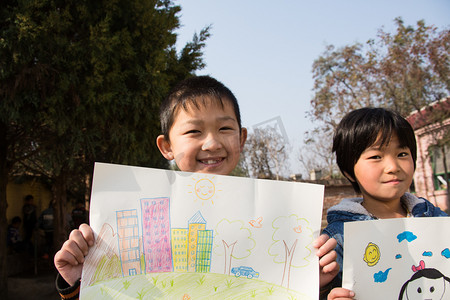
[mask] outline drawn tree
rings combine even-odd
[[[257,243],[253,240],[251,231],[247,228],[245,226],[244,222],[239,220],[231,221],[227,219],[223,219],[216,226],[214,234],[214,253],[220,256],[224,256],[224,274],[230,275],[232,259],[242,259],[248,257],[251,253]]]
[[[290,273],[291,267],[304,267],[309,264],[310,260],[308,259],[312,252],[308,247],[313,241],[312,230],[309,226],[309,222],[305,219],[301,218],[294,214],[291,215],[279,217],[274,220],[272,224],[274,231],[272,238],[273,242],[269,249],[269,255],[273,256],[273,261],[278,264],[284,264],[281,286],[286,286],[289,290]]]

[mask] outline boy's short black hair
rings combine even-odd
[[[206,105],[207,101],[216,101],[219,105],[224,106],[224,101],[230,101],[233,107],[240,130],[241,128],[241,120],[239,106],[236,98],[232,92],[223,84],[217,80],[209,76],[194,76],[186,79],[177,84],[170,92],[167,98],[161,103],[160,110],[160,118],[162,134],[164,135],[165,139],[169,141],[169,131],[173,124],[176,114],[180,108],[187,110],[189,105],[193,105],[198,108],[202,105]]]
[[[336,158],[338,166],[343,174],[348,174],[353,179],[355,179],[354,167],[361,155],[365,150],[376,142],[379,136],[381,137],[381,146],[386,145],[390,140],[393,134],[397,135],[401,147],[407,147],[410,149],[414,164],[414,170],[416,166],[417,148],[413,127],[401,115],[394,111],[383,108],[361,108],[348,113],[341,121],[334,134],[332,151],[336,153]],[[357,182],[350,180],[355,191],[359,193],[361,191]]]

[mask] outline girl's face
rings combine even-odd
[[[412,182],[414,171],[414,164],[410,149],[407,147],[401,147],[397,136],[395,133],[388,143],[380,148],[380,138],[371,146],[366,149],[361,155],[354,167],[355,179],[359,185],[363,196],[364,201],[376,201],[389,202],[397,200],[408,190]]]

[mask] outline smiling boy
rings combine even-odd
[[[174,160],[181,171],[228,175],[237,166],[247,135],[247,130],[242,128],[239,108],[237,100],[230,90],[214,78],[207,76],[190,77],[179,83],[160,106],[160,115],[162,134],[157,137],[156,144],[163,156],[169,160]],[[59,273],[56,284],[59,292],[64,299],[78,299],[81,272],[85,257],[94,243],[94,236],[91,228],[86,224],[82,224],[79,229],[73,230],[61,249],[55,256],[55,265]],[[326,235],[322,235],[314,241],[313,246],[318,249],[317,254],[319,258],[320,274],[320,286],[324,286],[332,280],[339,270],[334,249],[336,241]]]
[[[209,76],[201,76],[180,83],[161,106],[161,120],[162,134],[157,139],[157,145],[163,156],[169,160],[173,160],[182,171],[228,175],[237,165],[247,137],[247,130],[241,126],[239,107],[236,99],[229,89],[219,82]]]

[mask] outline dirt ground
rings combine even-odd
[[[22,265],[20,272],[13,274],[8,277],[8,300],[21,300],[25,299],[34,300],[55,300],[60,299],[59,295],[56,290],[55,286],[56,270],[54,269],[52,256],[48,259],[38,258],[35,265],[34,260],[24,257],[11,257],[9,262],[7,263],[15,266]]]

